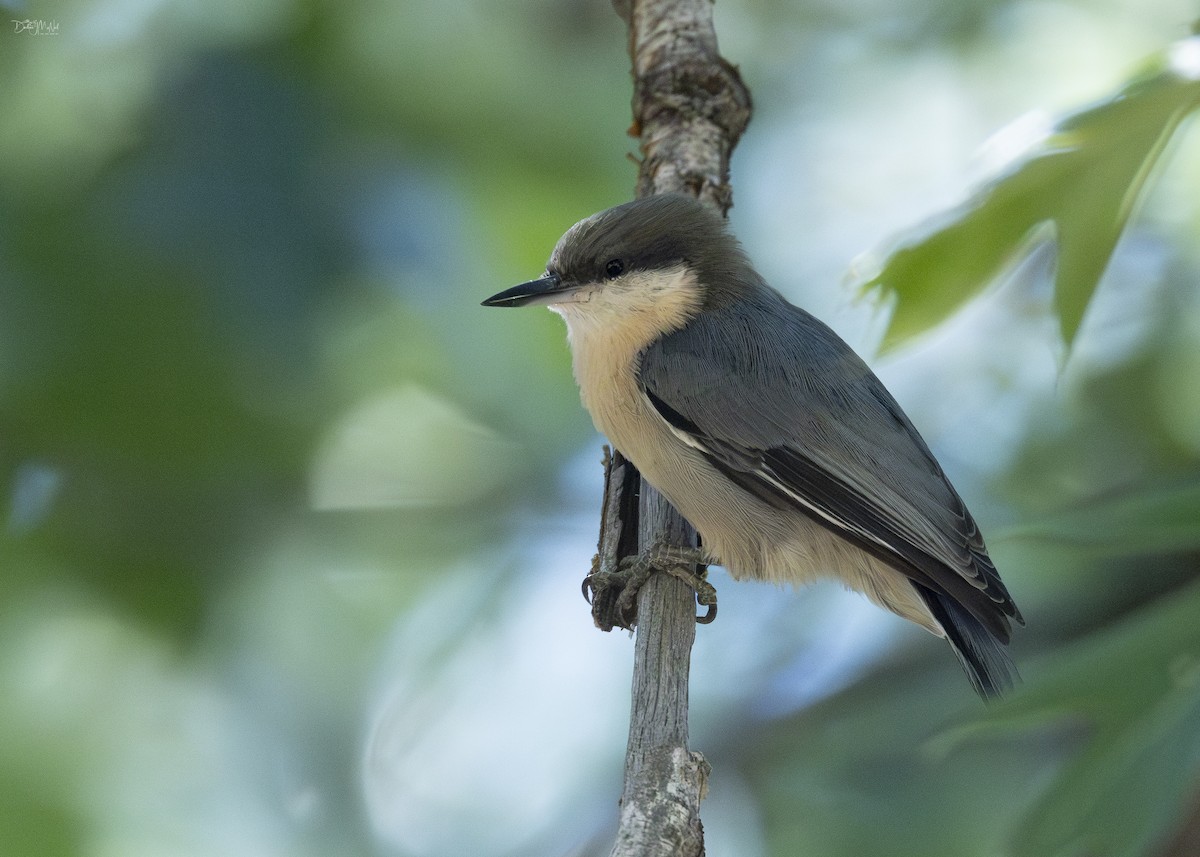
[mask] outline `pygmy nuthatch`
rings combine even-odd
[[[689,196],[660,195],[617,206],[576,223],[558,242],[542,277],[484,300],[484,306],[547,305],[566,320],[576,380],[596,426],[699,531],[706,559],[727,569],[733,577],[801,584],[833,576],[878,604],[948,640],[980,695],[993,696],[1013,685],[1015,671],[1003,645],[1010,640],[1011,621],[1024,622],[990,559],[975,522],[914,426],[872,371],[829,327],[787,301],[761,278],[719,216]]]

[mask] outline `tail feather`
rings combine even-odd
[[[1020,677],[1002,641],[964,607],[952,598],[913,582],[935,619],[941,626],[947,639],[978,694],[986,700],[993,699],[1012,689]]]

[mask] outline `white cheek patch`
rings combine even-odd
[[[564,300],[548,306],[566,321],[572,345],[579,343],[582,336],[595,349],[624,353],[630,349],[639,350],[662,335],[686,324],[699,310],[702,298],[694,273],[681,264],[671,268],[651,272],[635,271],[612,280],[586,286],[573,293],[570,300]]]
[[[683,315],[690,316],[699,305],[700,293],[694,274],[681,264],[674,267],[650,272],[634,271],[603,285],[596,291],[597,303],[614,314],[634,315],[661,320],[663,330],[677,327]]]

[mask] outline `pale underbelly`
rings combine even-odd
[[[715,564],[723,566],[736,579],[752,579],[800,586],[821,579],[836,579],[885,608],[923,626],[937,635],[943,634],[915,589],[904,575],[840,537],[798,509],[782,509],[766,504],[718,472],[698,450],[685,444],[660,421],[661,434],[622,432],[611,440],[700,533],[704,548]]]

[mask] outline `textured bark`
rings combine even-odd
[[[668,192],[688,192],[725,214],[733,201],[728,179],[729,156],[750,119],[750,97],[735,68],[719,56],[712,16],[712,0],[614,0],[614,8],[627,24],[634,82],[632,135],[640,137],[641,160],[636,192],[639,197]],[[630,729],[618,833],[612,856],[665,855],[692,857],[705,854],[699,804],[705,793],[709,767],[701,755],[688,750],[688,682],[691,648],[695,634],[695,596],[686,583],[665,574],[653,574],[639,592]],[[641,478],[618,451],[606,460],[606,481],[597,569],[614,571],[623,558],[658,544],[695,546],[696,532],[668,502]]]
[[[719,55],[713,21],[711,0],[619,0],[614,4],[629,27],[629,43],[634,79],[632,134],[639,137],[643,157],[637,184],[637,197],[670,192],[688,192],[725,213],[733,201],[728,179],[729,157],[751,117],[751,98],[736,69]]]

